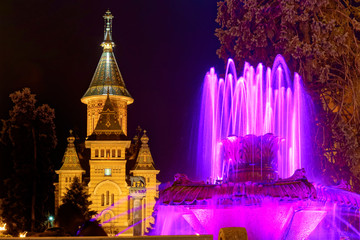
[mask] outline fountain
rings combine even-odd
[[[259,64],[256,70],[246,62],[241,78],[237,78],[233,61],[229,59],[224,80],[218,78],[213,68],[205,75],[199,130],[198,172],[198,176],[208,183],[190,181],[185,174],[177,174],[173,185],[161,191],[154,213],[157,220],[151,234],[162,235],[203,234],[213,234],[216,240],[220,229],[224,227],[245,227],[248,235],[249,239],[321,239],[360,238],[359,206],[360,196],[346,190],[346,183],[335,187],[329,187],[309,182],[304,171],[314,160],[311,147],[311,101],[302,87],[300,76],[295,72],[293,80],[282,56],[277,55],[272,70]]]

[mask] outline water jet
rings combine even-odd
[[[156,220],[152,235],[213,234],[215,240],[222,227],[245,227],[250,239],[338,239],[342,237],[359,238],[359,211],[360,195],[344,190],[344,186],[330,187],[308,182],[305,169],[318,159],[313,156],[311,146],[311,100],[304,90],[300,76],[296,73],[290,79],[290,72],[282,56],[277,55],[272,69],[265,69],[261,63],[255,68],[245,63],[242,76],[237,78],[234,62],[229,59],[224,79],[219,79],[213,67],[205,76],[199,125],[198,160],[198,176],[205,182],[191,181],[183,174],[176,174],[174,184],[160,192],[160,197],[156,204],[154,213]]]

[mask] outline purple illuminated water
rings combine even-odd
[[[238,78],[234,64],[231,58],[228,62],[224,79],[218,77],[213,67],[206,75],[204,83],[199,128],[198,161],[198,177],[204,180],[209,179],[208,184],[192,181],[182,174],[177,175],[173,185],[162,191],[155,210],[156,222],[152,235],[213,234],[215,240],[221,227],[246,227],[249,239],[360,239],[360,223],[359,219],[360,195],[341,189],[343,186],[329,187],[309,182],[304,174],[306,170],[317,157],[312,157],[310,131],[312,115],[310,109],[311,101],[303,89],[300,76],[296,73],[292,79],[282,56],[277,56],[272,69],[265,69],[261,63],[255,69],[246,62],[242,76]],[[290,177],[295,172],[294,176]]]
[[[279,177],[286,178],[293,174],[295,170],[304,167],[305,158],[309,160],[309,151],[302,152],[302,146],[311,144],[308,137],[309,127],[309,114],[307,97],[302,87],[300,76],[295,72],[293,80],[282,56],[278,55],[275,60],[272,70],[260,64],[255,68],[246,63],[242,75],[238,78],[233,60],[229,59],[226,70],[225,77],[219,79],[213,67],[206,75],[204,82],[199,129],[198,160],[198,176],[204,180],[210,176],[213,182],[218,179],[222,179],[224,174],[224,166],[221,141],[229,136],[243,136],[251,134],[261,136],[270,133],[281,138],[282,142],[277,153]]]

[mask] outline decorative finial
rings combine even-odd
[[[140,135],[142,131],[142,129],[139,124],[136,130],[137,134],[139,134]]]
[[[69,137],[67,138],[68,144],[73,144],[75,140],[75,137],[73,135],[73,130],[70,129],[69,132]]]
[[[105,21],[104,34],[104,40],[101,46],[104,47],[104,50],[112,50],[112,46],[113,48],[115,45],[112,40],[112,20],[114,17],[111,13],[109,9],[108,9],[103,17]]]
[[[109,87],[108,85],[107,92],[108,97],[110,93]]]
[[[142,144],[148,144],[149,139],[147,135],[146,134],[147,131],[146,130],[142,131],[144,132],[143,137],[142,135],[141,140]]]

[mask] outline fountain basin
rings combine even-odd
[[[156,224],[152,234],[163,235],[196,234],[212,234],[216,240],[221,227],[246,227],[249,239],[317,239],[321,238],[338,239],[342,236],[359,236],[359,210],[360,198],[358,194],[334,187],[328,187],[321,185],[313,185],[304,178],[290,181],[282,180],[272,184],[251,182],[219,184],[220,185],[196,184],[174,182],[173,186],[161,191],[155,210],[156,214]]]
[[[265,205],[251,206],[221,207],[199,206],[182,206],[182,207],[170,205],[166,206],[161,206],[160,211],[165,213],[172,212],[172,216],[167,216],[167,222],[162,227],[161,234],[168,235],[184,234],[183,230],[186,229],[188,234],[212,234],[216,240],[221,228],[228,227],[242,227],[246,228],[249,239],[305,239],[317,226],[325,216],[326,212],[321,207],[309,206],[307,202],[298,203],[290,202],[280,202],[269,200]],[[185,227],[185,221],[189,225]]]

